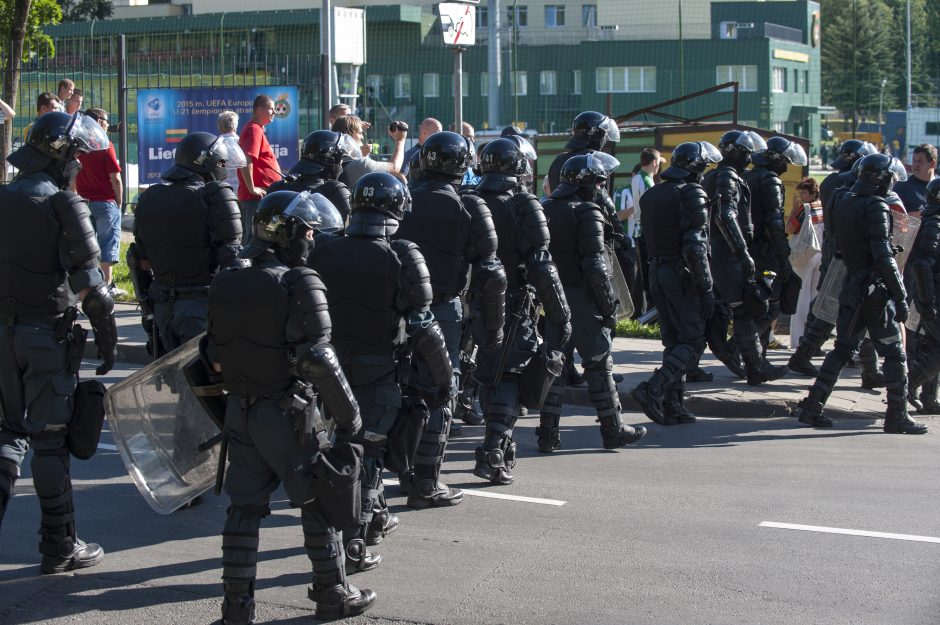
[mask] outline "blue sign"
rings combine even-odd
[[[250,87],[215,87],[143,89],[137,92],[139,184],[144,185],[158,183],[162,175],[173,163],[176,145],[190,132],[200,131],[218,135],[217,118],[223,111],[235,111],[239,116],[238,132],[251,120],[253,100],[259,95],[268,95],[275,103],[275,118],[264,130],[283,171],[287,171],[299,160],[299,113],[298,90],[296,86],[254,86]]]

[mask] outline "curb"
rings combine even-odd
[[[685,405],[693,412],[702,416],[729,418],[761,418],[790,417],[790,405],[796,403],[780,399],[720,399],[686,393]],[[565,404],[591,407],[587,386],[583,385],[578,387],[566,387],[564,395]],[[621,406],[626,410],[642,412],[639,406],[631,397],[628,390],[618,384],[618,390]],[[832,418],[859,418],[859,414],[848,410],[827,407],[826,414]]]

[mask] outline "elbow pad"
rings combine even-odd
[[[334,348],[328,343],[319,343],[299,355],[296,368],[298,375],[314,385],[329,414],[343,430],[358,431],[362,425],[359,407],[344,373],[339,363]]]
[[[883,281],[892,299],[896,302],[906,300],[906,292],[894,258],[888,254],[880,258],[876,264],[876,271]]]
[[[432,381],[438,389],[453,389],[453,369],[447,349],[444,335],[439,325],[435,320],[430,323],[419,326],[411,338],[414,353],[426,364],[431,375]]]
[[[547,256],[530,262],[527,268],[527,279],[533,286],[542,305],[547,319],[557,324],[563,324],[570,321],[571,315],[562,284],[555,264]]]
[[[505,319],[505,307],[507,284],[507,279],[505,271],[498,259],[482,262],[476,267],[475,276],[475,290],[479,298],[483,325],[486,331],[486,347],[496,347],[502,342]]]
[[[534,195],[527,193],[516,193],[510,200],[510,206],[515,210],[517,217],[517,240],[522,254],[528,254],[531,250],[548,249],[550,241],[550,235],[543,207]]]
[[[467,256],[469,260],[492,258],[496,253],[498,242],[495,226],[493,222],[491,212],[483,199],[475,194],[466,194],[461,197],[464,206],[470,216],[470,232]]]
[[[433,294],[430,275],[425,259],[416,244],[406,240],[399,239],[391,242],[390,246],[397,256],[401,264],[400,283],[400,290],[397,303],[398,309],[407,315],[410,311],[426,311],[432,302]]]
[[[710,271],[706,247],[703,241],[698,237],[689,237],[684,243],[682,249],[683,259],[687,268],[690,270],[696,288],[699,294],[703,294],[712,290],[713,283]]]
[[[287,337],[294,344],[303,342],[318,343],[330,340],[332,328],[331,320],[329,315],[326,288],[319,276],[314,270],[306,267],[297,267],[286,272],[282,279],[290,294],[289,305],[288,330]]]
[[[582,273],[587,291],[589,296],[603,317],[614,317],[619,302],[615,297],[611,281],[611,276],[603,256],[599,254],[583,257],[581,263]]]
[[[102,282],[92,289],[85,297],[82,302],[82,311],[88,318],[94,331],[96,344],[101,355],[106,364],[115,362],[117,353],[117,335],[115,319],[113,315],[114,303],[106,285]]]

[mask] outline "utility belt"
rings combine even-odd
[[[277,403],[278,407],[292,418],[294,430],[297,432],[299,445],[306,445],[312,438],[316,438],[322,450],[330,447],[329,435],[325,421],[330,417],[324,415],[317,405],[317,395],[311,384],[301,380],[296,381],[282,394]]]
[[[157,281],[154,282],[166,291],[160,295],[165,296],[165,301],[173,302],[178,300],[193,299],[205,299],[208,295],[209,285],[178,286],[170,285]]]

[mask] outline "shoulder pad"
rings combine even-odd
[[[475,217],[483,213],[489,214],[489,209],[485,201],[480,196],[475,193],[466,193],[460,196],[463,204],[468,213],[470,213],[471,217]]]
[[[390,246],[396,255],[403,264],[414,264],[415,261],[425,261],[418,245],[410,241],[403,239],[395,239],[390,242]],[[409,260],[413,262],[408,263]]]
[[[49,197],[49,201],[57,215],[65,211],[75,210],[75,206],[84,206],[86,212],[90,212],[87,206],[86,200],[76,193],[65,190],[61,190]]]
[[[587,221],[591,220],[598,221],[604,221],[604,218],[600,208],[597,204],[589,202],[581,202],[574,207],[576,218],[580,221]]]
[[[302,285],[315,288],[319,290],[325,290],[325,286],[322,281],[319,275],[315,270],[308,267],[295,267],[286,271],[283,275],[282,280],[292,292],[294,286]]]

